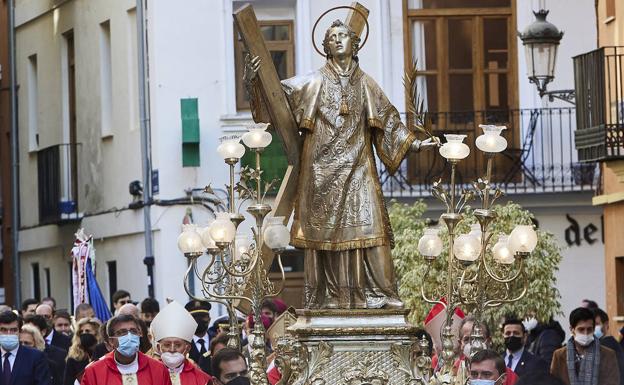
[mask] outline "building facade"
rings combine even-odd
[[[576,146],[579,151],[579,158],[588,161],[599,161],[602,173],[602,184],[592,202],[604,211],[605,260],[607,308],[614,332],[624,326],[624,243],[621,236],[624,213],[624,118],[624,91],[622,87],[624,47],[624,6],[621,2],[613,0],[602,0],[597,2],[597,19],[599,48],[574,58],[578,80],[576,84],[577,99],[578,110],[582,113],[576,136]]]
[[[131,182],[142,178],[138,92],[136,8],[133,0],[80,0],[37,2],[17,0],[17,63],[19,91],[21,224],[20,241],[23,297],[54,295],[62,308],[70,305],[70,254],[74,232],[80,227],[94,236],[97,259],[97,277],[106,297],[119,288],[128,289],[138,301],[147,295],[148,282],[154,282],[156,299],[187,299],[181,284],[187,263],[175,244],[182,222],[206,223],[213,215],[199,192],[204,185],[224,186],[228,172],[215,150],[221,138],[241,134],[251,118],[241,80],[244,53],[230,14],[248,2],[227,0],[174,2],[159,0],[149,2],[146,11],[146,51],[154,201],[151,210],[155,265],[151,278],[144,264],[143,212],[127,189]],[[597,176],[578,165],[571,137],[575,127],[575,109],[558,102],[546,104],[525,78],[524,52],[515,32],[532,22],[531,3],[515,0],[390,0],[368,0],[370,36],[359,55],[362,68],[373,77],[402,112],[406,106],[402,81],[405,64],[416,58],[425,72],[420,81],[429,111],[436,115],[434,131],[464,133],[474,140],[480,122],[506,123],[509,127],[507,136],[513,150],[497,165],[496,174],[511,198],[534,212],[541,227],[555,233],[565,250],[558,281],[566,314],[586,296],[604,304],[604,267],[600,209],[590,205]],[[332,0],[251,0],[280,77],[307,73],[321,66],[325,59],[314,52],[311,39],[313,25],[320,14],[339,3]],[[566,0],[549,0],[552,22],[568,30],[560,49],[556,82],[570,88],[574,78],[571,57],[596,47],[595,24],[586,21],[594,15],[593,0],[581,0],[571,8]],[[445,172],[440,164],[421,155],[408,159],[395,177],[384,177],[384,194],[405,202],[426,198],[434,217],[437,209],[427,190],[434,176]],[[290,275],[288,301],[296,303],[301,285],[301,259],[294,251],[287,261]],[[568,278],[582,270],[599,283],[590,289],[575,287]],[[284,166],[277,141],[265,155],[274,173]],[[313,37],[319,46],[327,23],[347,13],[339,10],[323,21]],[[463,173],[467,183],[481,160],[469,161]]]

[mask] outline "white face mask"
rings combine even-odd
[[[587,335],[583,334],[575,334],[574,339],[579,345],[583,346],[587,346],[591,344],[594,340],[594,335],[592,334]]]
[[[167,352],[163,352],[165,353],[161,353],[160,357],[162,361],[168,368],[173,369],[177,368],[184,363],[185,359],[184,355],[178,352],[173,353]]]
[[[527,318],[522,322],[527,332],[529,332],[534,329],[538,325],[538,321],[533,317],[529,318]]]
[[[469,383],[471,384],[469,385],[494,385],[501,379],[503,375],[500,375],[496,380],[476,379],[471,379]]]

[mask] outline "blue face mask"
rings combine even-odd
[[[119,346],[116,349],[120,354],[126,357],[132,357],[139,351],[140,338],[139,336],[131,333],[129,333],[123,336],[117,337]]]
[[[11,351],[18,347],[19,343],[19,340],[18,335],[10,334],[3,334],[5,335],[0,335],[0,346],[6,351]]]
[[[602,326],[599,325],[595,327],[594,334],[597,339],[601,339],[600,338],[605,335],[604,334],[602,330]]]

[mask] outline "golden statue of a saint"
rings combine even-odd
[[[391,174],[395,172],[408,151],[436,144],[431,138],[421,142],[401,121],[399,113],[375,81],[360,68],[358,61],[360,38],[342,21],[336,19],[327,30],[323,41],[326,63],[322,68],[307,75],[282,80],[282,86],[299,127],[303,141],[290,244],[305,251],[305,309],[332,308],[402,308],[403,304],[399,298],[391,254],[393,236],[376,167],[376,153]],[[257,82],[256,74],[261,64],[258,57],[248,58],[244,76],[250,96],[253,116],[257,122],[270,122]]]

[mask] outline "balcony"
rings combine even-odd
[[[504,124],[509,128],[503,133],[508,142],[508,148],[495,158],[493,170],[493,182],[504,191],[507,195],[594,191],[599,180],[596,163],[579,163],[574,146],[573,133],[576,125],[575,108],[552,108],[491,111],[470,111],[455,113],[435,113],[432,118],[434,135],[442,136],[442,133],[467,134],[465,142],[471,146],[471,155],[459,164],[457,177],[460,188],[471,188],[471,182],[485,173],[485,159],[474,145],[474,139],[482,133],[477,124]],[[450,180],[450,168],[443,158],[431,150],[408,156],[394,175],[389,175],[382,164],[378,167],[384,195],[391,198],[412,197],[417,198],[430,196],[432,183],[440,178],[444,182]]]
[[[39,224],[60,224],[64,222],[79,220],[77,196],[78,198],[78,185],[77,181],[78,171],[77,153],[80,145],[72,142],[71,144],[61,144],[48,147],[37,152],[38,184]]]
[[[574,57],[575,86],[577,109],[577,129],[575,133],[575,143],[578,154],[579,161],[584,162],[603,161],[624,159],[624,47],[608,46]]]

